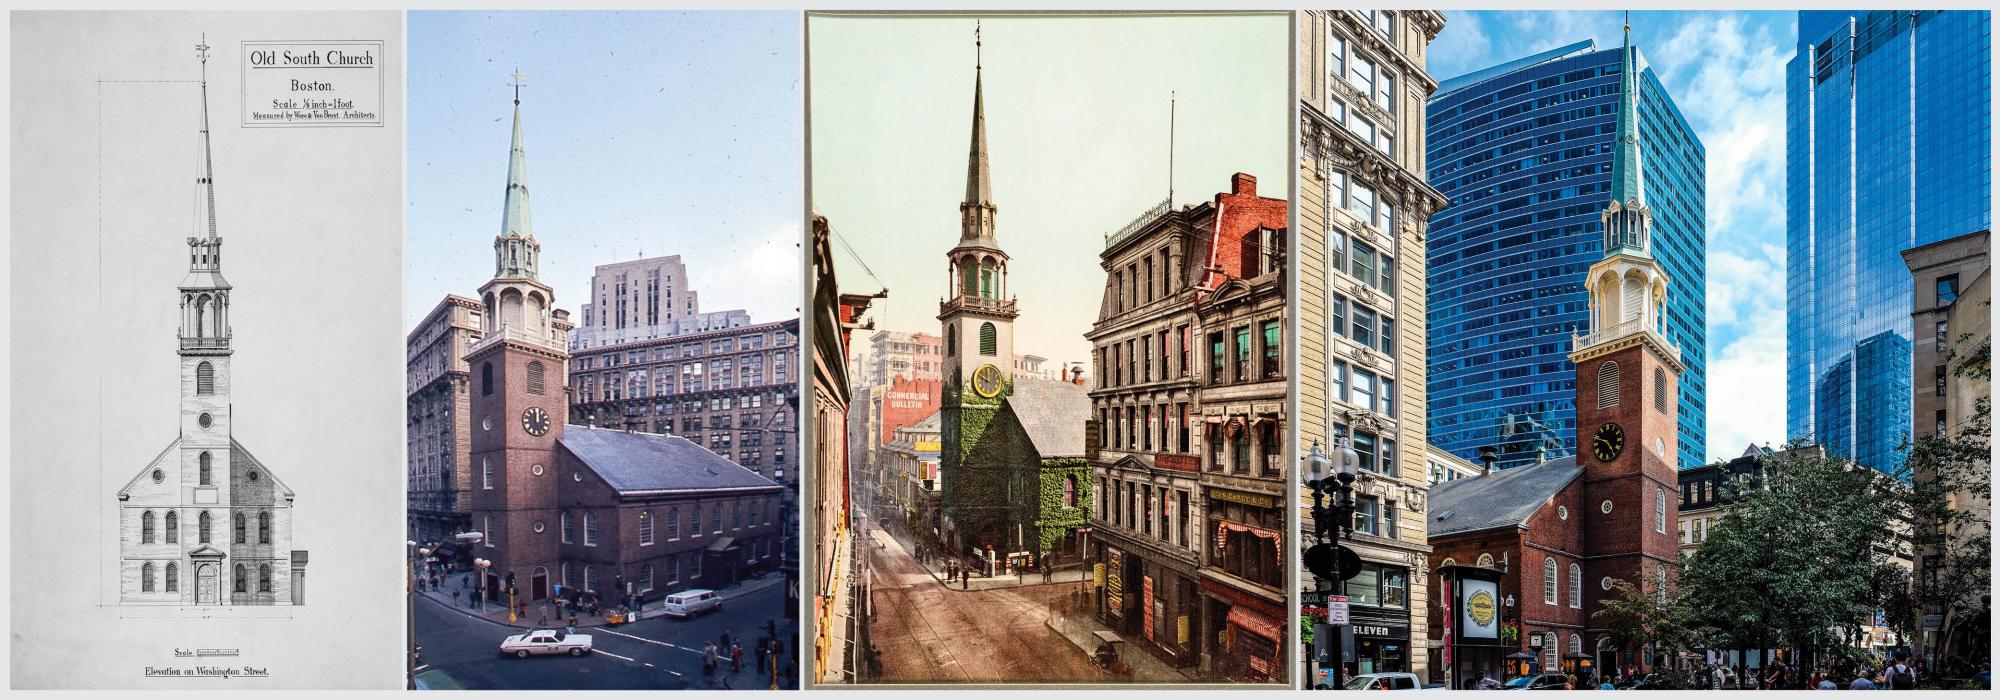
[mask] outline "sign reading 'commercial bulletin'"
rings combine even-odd
[[[353,40],[347,41],[242,41],[243,80],[242,125],[248,127],[383,126],[384,56],[382,40]]]

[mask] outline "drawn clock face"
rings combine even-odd
[[[546,434],[551,425],[550,417],[541,407],[530,407],[523,412],[522,419],[523,428],[530,434],[538,437]]]
[[[979,395],[986,398],[996,397],[1003,389],[1003,378],[998,368],[990,364],[986,364],[976,368],[972,376],[972,389]]]
[[[1621,454],[1625,444],[1625,436],[1622,427],[1615,423],[1607,423],[1602,425],[1594,432],[1592,443],[1592,455],[1601,461],[1606,462],[1614,460]]]

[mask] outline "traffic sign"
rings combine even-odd
[[[1327,595],[1328,624],[1335,625],[1346,625],[1350,623],[1348,596],[1342,595]]]

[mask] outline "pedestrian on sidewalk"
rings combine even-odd
[[[742,654],[742,650],[739,644],[732,644],[730,648],[730,653],[733,673],[740,673],[741,669]]]
[[[548,624],[549,607],[545,601],[538,607],[538,627],[545,626]]]
[[[1043,575],[1044,583],[1052,583],[1053,567],[1045,556],[1041,562],[1041,570]]]
[[[452,592],[453,604],[454,608],[457,604],[461,594],[461,590],[455,588]]]
[[[767,660],[769,656],[771,639],[761,634],[756,643],[755,648],[756,668],[763,669],[768,667]]]
[[[576,633],[576,628],[578,624],[578,617],[572,612],[567,621],[567,633],[572,635]]]
[[[715,674],[718,663],[718,656],[717,647],[714,642],[706,642],[703,653],[703,662],[704,676],[711,679]]]
[[[961,573],[962,590],[969,590],[970,568],[965,569],[961,569],[960,575]]]

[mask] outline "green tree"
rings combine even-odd
[[[1972,414],[1938,434],[1922,436],[1910,444],[1903,475],[1910,483],[1905,500],[1913,525],[1913,543],[1920,562],[1917,577],[1909,582],[1909,601],[1895,621],[1902,632],[1913,635],[1923,614],[1966,615],[1983,620],[1991,612],[1984,598],[1990,593],[1991,561],[1990,501],[1991,497],[1990,387],[1974,402]],[[1945,359],[1953,375],[1991,386],[1990,335],[1976,338],[1963,333]],[[1947,656],[1974,663],[1986,659],[1985,633],[1972,634],[1973,647],[1943,649]]]
[[[1600,599],[1600,609],[1592,613],[1593,620],[1605,627],[1608,638],[1619,647],[1650,648],[1656,653],[1672,657],[1680,652],[1702,648],[1714,633],[1690,608],[1684,595],[1671,588],[1663,592],[1654,584],[1654,590],[1648,590],[1646,585],[1620,580],[1614,583],[1611,598]]]

